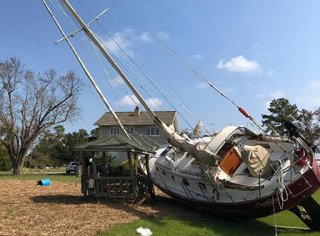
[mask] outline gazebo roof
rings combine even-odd
[[[125,136],[121,134],[116,134],[118,135],[112,135],[99,139],[83,144],[77,146],[76,148],[85,151],[118,151],[125,152],[129,151],[140,152],[153,152],[152,150],[148,148],[143,146],[139,143],[133,140],[130,140]]]

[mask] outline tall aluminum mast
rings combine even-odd
[[[97,47],[110,64],[117,72],[124,81],[140,102],[146,110],[148,114],[152,119],[155,124],[162,130],[170,141],[174,146],[179,147],[183,150],[191,154],[196,158],[200,160],[205,160],[205,162],[209,161],[215,154],[211,151],[193,142],[187,138],[180,135],[174,130],[170,127],[169,127],[160,119],[155,114],[149,106],[144,100],[139,93],[116,63],[103,46],[91,30],[79,16],[67,0],[61,0],[68,10],[72,15],[90,39]]]
[[[138,99],[139,101],[147,111],[149,115],[154,119],[152,120],[158,120],[157,116],[155,114],[144,100],[136,89],[129,80],[106,50],[91,30],[79,16],[67,0],[61,0],[78,23],[83,30],[84,30],[87,35],[97,47],[108,61],[126,83],[131,90]]]
[[[65,39],[69,46],[72,51],[76,57],[81,66],[85,73],[88,78],[101,98],[108,109],[125,134],[130,140],[132,140],[131,139],[125,128],[123,126],[117,115],[116,115],[111,106],[103,94],[93,78],[90,73],[87,69],[85,65],[68,38],[57,20],[50,9],[45,0],[42,0],[44,5],[61,33],[63,37],[63,39]]]

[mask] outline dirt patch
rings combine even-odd
[[[117,225],[131,222],[137,219],[147,217],[159,217],[167,215],[189,215],[194,217],[194,213],[172,203],[170,199],[162,196],[160,201],[152,205],[142,205],[138,207],[134,207],[112,200],[103,200],[98,203],[82,198],[80,188],[80,184],[52,182],[50,186],[45,187],[37,186],[35,181],[4,180],[0,182],[0,187],[1,191],[0,198],[0,235],[94,235],[98,232],[105,231]]]

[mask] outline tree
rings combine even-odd
[[[300,114],[299,120],[298,127],[300,131],[303,135],[309,142],[314,143],[319,140],[320,136],[320,127],[319,123],[320,119],[319,113],[320,115],[320,107],[318,110],[314,111],[314,112],[303,109],[299,112]]]
[[[78,132],[74,132],[65,134],[63,126],[59,125],[54,128],[54,132],[47,132],[39,141],[39,142],[33,150],[31,156],[34,163],[40,162],[36,160],[47,161],[45,162],[50,163],[54,166],[61,166],[66,163],[76,160],[79,156],[79,152],[78,152],[75,147],[88,141],[89,136],[86,130],[82,129],[81,128]]]
[[[39,135],[56,125],[75,118],[78,113],[79,109],[77,105],[77,101],[80,91],[81,86],[79,78],[71,71],[62,76],[58,76],[54,69],[47,70],[42,74],[35,75],[34,72],[25,69],[19,59],[15,58],[11,58],[5,61],[0,61],[0,141],[6,148],[13,167],[13,174],[17,175],[21,173],[26,154],[31,146]]]
[[[0,143],[0,171],[7,171],[11,169],[12,167],[7,151],[4,146]]]
[[[65,133],[65,128],[61,125],[57,125],[51,130],[44,133],[39,139],[39,141],[35,147],[34,147],[30,156],[30,163],[32,166],[47,165],[51,165],[55,167],[62,166],[64,163],[64,157],[66,154],[62,141],[64,137]]]
[[[297,106],[294,104],[290,104],[288,100],[284,98],[278,98],[280,99],[275,99],[271,101],[268,109],[271,115],[267,115],[263,114],[262,117],[263,118],[262,123],[265,128],[266,126],[266,131],[272,133],[270,134],[275,134],[276,132],[280,134],[284,134],[284,129],[282,125],[283,122],[288,121],[299,121],[299,114]]]
[[[87,131],[83,129],[81,129],[77,132],[74,132],[66,134],[63,139],[63,143],[65,148],[66,158],[65,157],[65,162],[68,162],[76,160],[78,157],[79,159],[79,152],[80,151],[76,150],[76,146],[88,142],[89,138],[89,135]]]
[[[301,134],[311,143],[319,141],[320,135],[320,124],[319,126],[320,118],[320,107],[315,111],[309,111],[305,109],[299,110],[296,105],[290,104],[288,100],[284,98],[279,98],[281,99],[276,99],[272,100],[268,109],[271,115],[262,115],[263,121],[262,119],[263,126],[267,128],[267,130],[274,134],[274,130],[282,135],[284,133],[284,129],[282,125],[283,121],[289,121],[294,122],[297,126]]]

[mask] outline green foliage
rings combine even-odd
[[[313,111],[308,111],[304,109],[303,108],[300,112],[300,122],[298,123],[298,127],[301,132],[306,139],[312,143],[314,143],[319,140],[320,136],[320,128],[319,121],[320,115],[319,117],[320,111],[320,107],[317,111],[311,112]]]
[[[12,165],[8,154],[4,146],[0,144],[0,171],[7,171],[11,169],[12,167]]]
[[[280,99],[275,99],[271,101],[268,109],[271,115],[267,115],[263,114],[262,117],[263,118],[262,123],[264,127],[266,127],[267,132],[270,132],[271,134],[275,134],[275,132],[282,134],[284,133],[284,129],[282,125],[283,122],[288,121],[294,122],[299,120],[299,115],[297,106],[294,104],[290,104],[288,100],[284,98],[278,98]]]
[[[282,125],[283,121],[290,121],[296,124],[300,132],[310,143],[319,142],[320,134],[320,127],[319,123],[320,119],[320,108],[315,111],[309,111],[305,109],[299,110],[295,104],[290,104],[288,100],[284,98],[281,98],[272,100],[268,109],[271,115],[262,115],[263,120],[262,121],[263,126],[266,127],[267,132],[270,132],[271,134],[275,134],[275,131],[283,136],[284,132],[284,129]]]
[[[89,136],[86,130],[82,129],[81,128],[78,132],[74,132],[65,134],[65,130],[63,126],[59,125],[54,128],[52,132],[48,132],[43,135],[39,141],[38,145],[33,150],[30,160],[31,167],[40,165],[51,166],[57,167],[62,166],[66,163],[76,160],[80,156],[75,147],[88,141]]]
[[[90,137],[94,138],[98,138],[99,136],[99,128],[98,127],[92,130],[91,129],[90,136]]]

